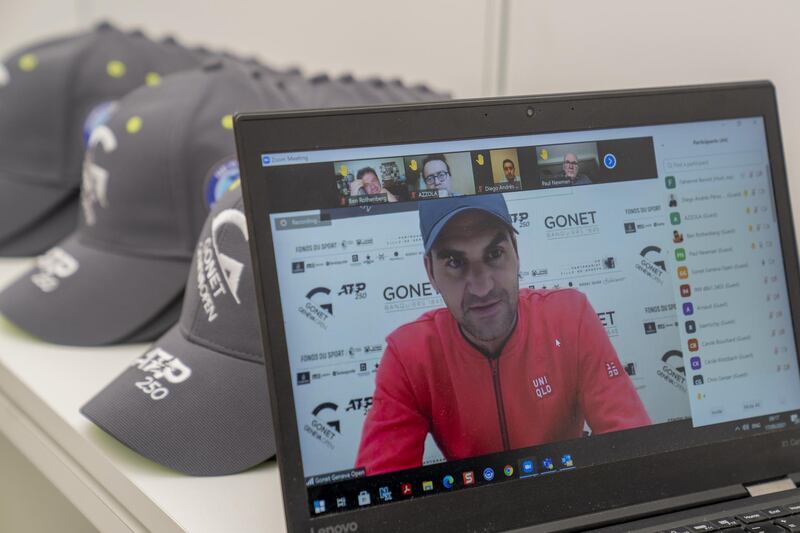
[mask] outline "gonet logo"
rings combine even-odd
[[[308,423],[304,425],[303,429],[312,439],[312,441],[317,441],[330,450],[335,450],[336,444],[339,435],[341,435],[341,423],[337,415],[339,406],[332,402],[323,402],[315,407],[311,413],[312,416]]]
[[[331,290],[326,287],[315,287],[306,293],[304,304],[298,307],[299,313],[304,316],[323,329],[327,329],[329,319],[333,318],[333,305],[331,301]]]
[[[218,317],[216,299],[227,293],[233,298],[237,305],[241,303],[238,294],[238,290],[245,264],[220,251],[218,236],[224,226],[232,226],[239,230],[245,242],[249,239],[244,214],[236,209],[227,209],[217,214],[212,221],[211,228],[211,236],[200,241],[196,250],[197,291],[208,322],[212,322]]]
[[[597,224],[596,216],[597,212],[595,211],[588,211],[584,212],[572,213],[545,217],[544,224],[547,229],[564,228],[580,226],[588,226]]]
[[[668,383],[682,392],[686,393],[686,378],[682,352],[678,350],[669,350],[660,358],[663,364],[661,368],[657,370],[657,375]]]
[[[238,305],[241,303],[238,294],[238,290],[245,264],[219,251],[218,236],[221,228],[226,225],[230,225],[238,229],[246,242],[249,238],[245,215],[240,211],[236,209],[226,209],[215,216],[212,222],[211,235],[211,239],[214,252],[223,274],[223,276],[232,296]]]
[[[317,406],[311,413],[316,417],[323,419],[319,415],[325,411],[331,411],[335,413],[338,409],[338,405],[334,403],[330,402],[326,402]],[[338,419],[334,420],[329,420],[325,421],[325,424],[336,431],[337,433],[341,433],[340,421]]]
[[[331,290],[325,287],[317,287],[312,289],[306,294],[306,298],[317,305],[321,309],[325,311],[328,315],[333,316],[333,306],[325,296],[330,296]],[[320,303],[326,301],[329,303]]]
[[[421,283],[409,284],[386,287],[383,292],[383,296],[386,301],[404,300],[408,299],[424,297],[434,296],[435,292],[432,286],[429,282],[423,282]]]
[[[409,311],[426,309],[440,306],[442,303],[441,296],[428,281],[403,284],[392,286],[388,286],[383,289],[382,294],[384,301],[384,310],[388,312]]]
[[[685,369],[683,361],[683,356],[681,351],[675,350],[671,350],[662,355],[662,362],[668,364],[674,368],[674,369],[682,374],[685,374]]]
[[[666,266],[665,262],[661,257],[662,251],[660,247],[656,246],[646,246],[640,253],[641,257],[649,260],[650,262],[659,267],[662,271],[666,272]]]
[[[641,259],[634,265],[636,269],[647,277],[660,284],[663,284],[663,278],[666,272],[666,264],[662,256],[662,251],[660,247],[652,245],[646,247],[641,250],[640,255]]]

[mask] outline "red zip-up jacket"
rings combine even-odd
[[[377,374],[373,404],[366,418],[356,464],[371,475],[422,466],[425,436],[430,432],[447,461],[581,437],[586,421],[595,434],[649,425],[650,420],[596,313],[583,294],[574,289],[546,290],[521,289],[519,295],[518,322],[498,357],[490,358],[465,339],[448,309],[438,309],[426,313],[413,322],[400,326],[387,337],[387,346]]]

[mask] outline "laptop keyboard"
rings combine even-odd
[[[715,531],[723,531],[727,533],[773,533],[800,532],[800,502],[792,504],[769,507],[759,510],[743,512],[734,516],[729,516],[702,522],[689,524],[680,527],[663,530],[658,533],[699,533]]]

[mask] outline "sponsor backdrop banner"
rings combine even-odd
[[[385,337],[397,327],[445,304],[426,278],[417,211],[320,220],[319,212],[291,213],[292,224],[285,223],[286,215],[273,215],[274,233],[278,273],[294,387],[303,462],[306,476],[353,469],[365,416],[371,405],[376,372],[385,347]],[[667,212],[668,191],[660,187],[642,187],[638,182],[618,182],[599,187],[583,187],[504,193],[515,227],[519,231],[520,287],[543,288],[574,288],[586,294],[605,327],[654,424],[691,416],[671,272],[678,262],[673,252],[676,238]],[[425,465],[444,459],[429,436],[424,457]]]

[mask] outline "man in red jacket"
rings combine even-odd
[[[586,422],[596,434],[648,425],[651,421],[587,297],[575,289],[537,290],[519,289],[519,260],[516,237],[504,199],[500,194],[460,197],[420,202],[420,224],[425,250],[424,266],[431,283],[443,298],[447,308],[427,312],[413,322],[400,326],[387,337],[387,347],[378,369],[373,404],[366,418],[356,464],[370,475],[422,466],[425,439],[429,432],[448,461],[581,437]]]

